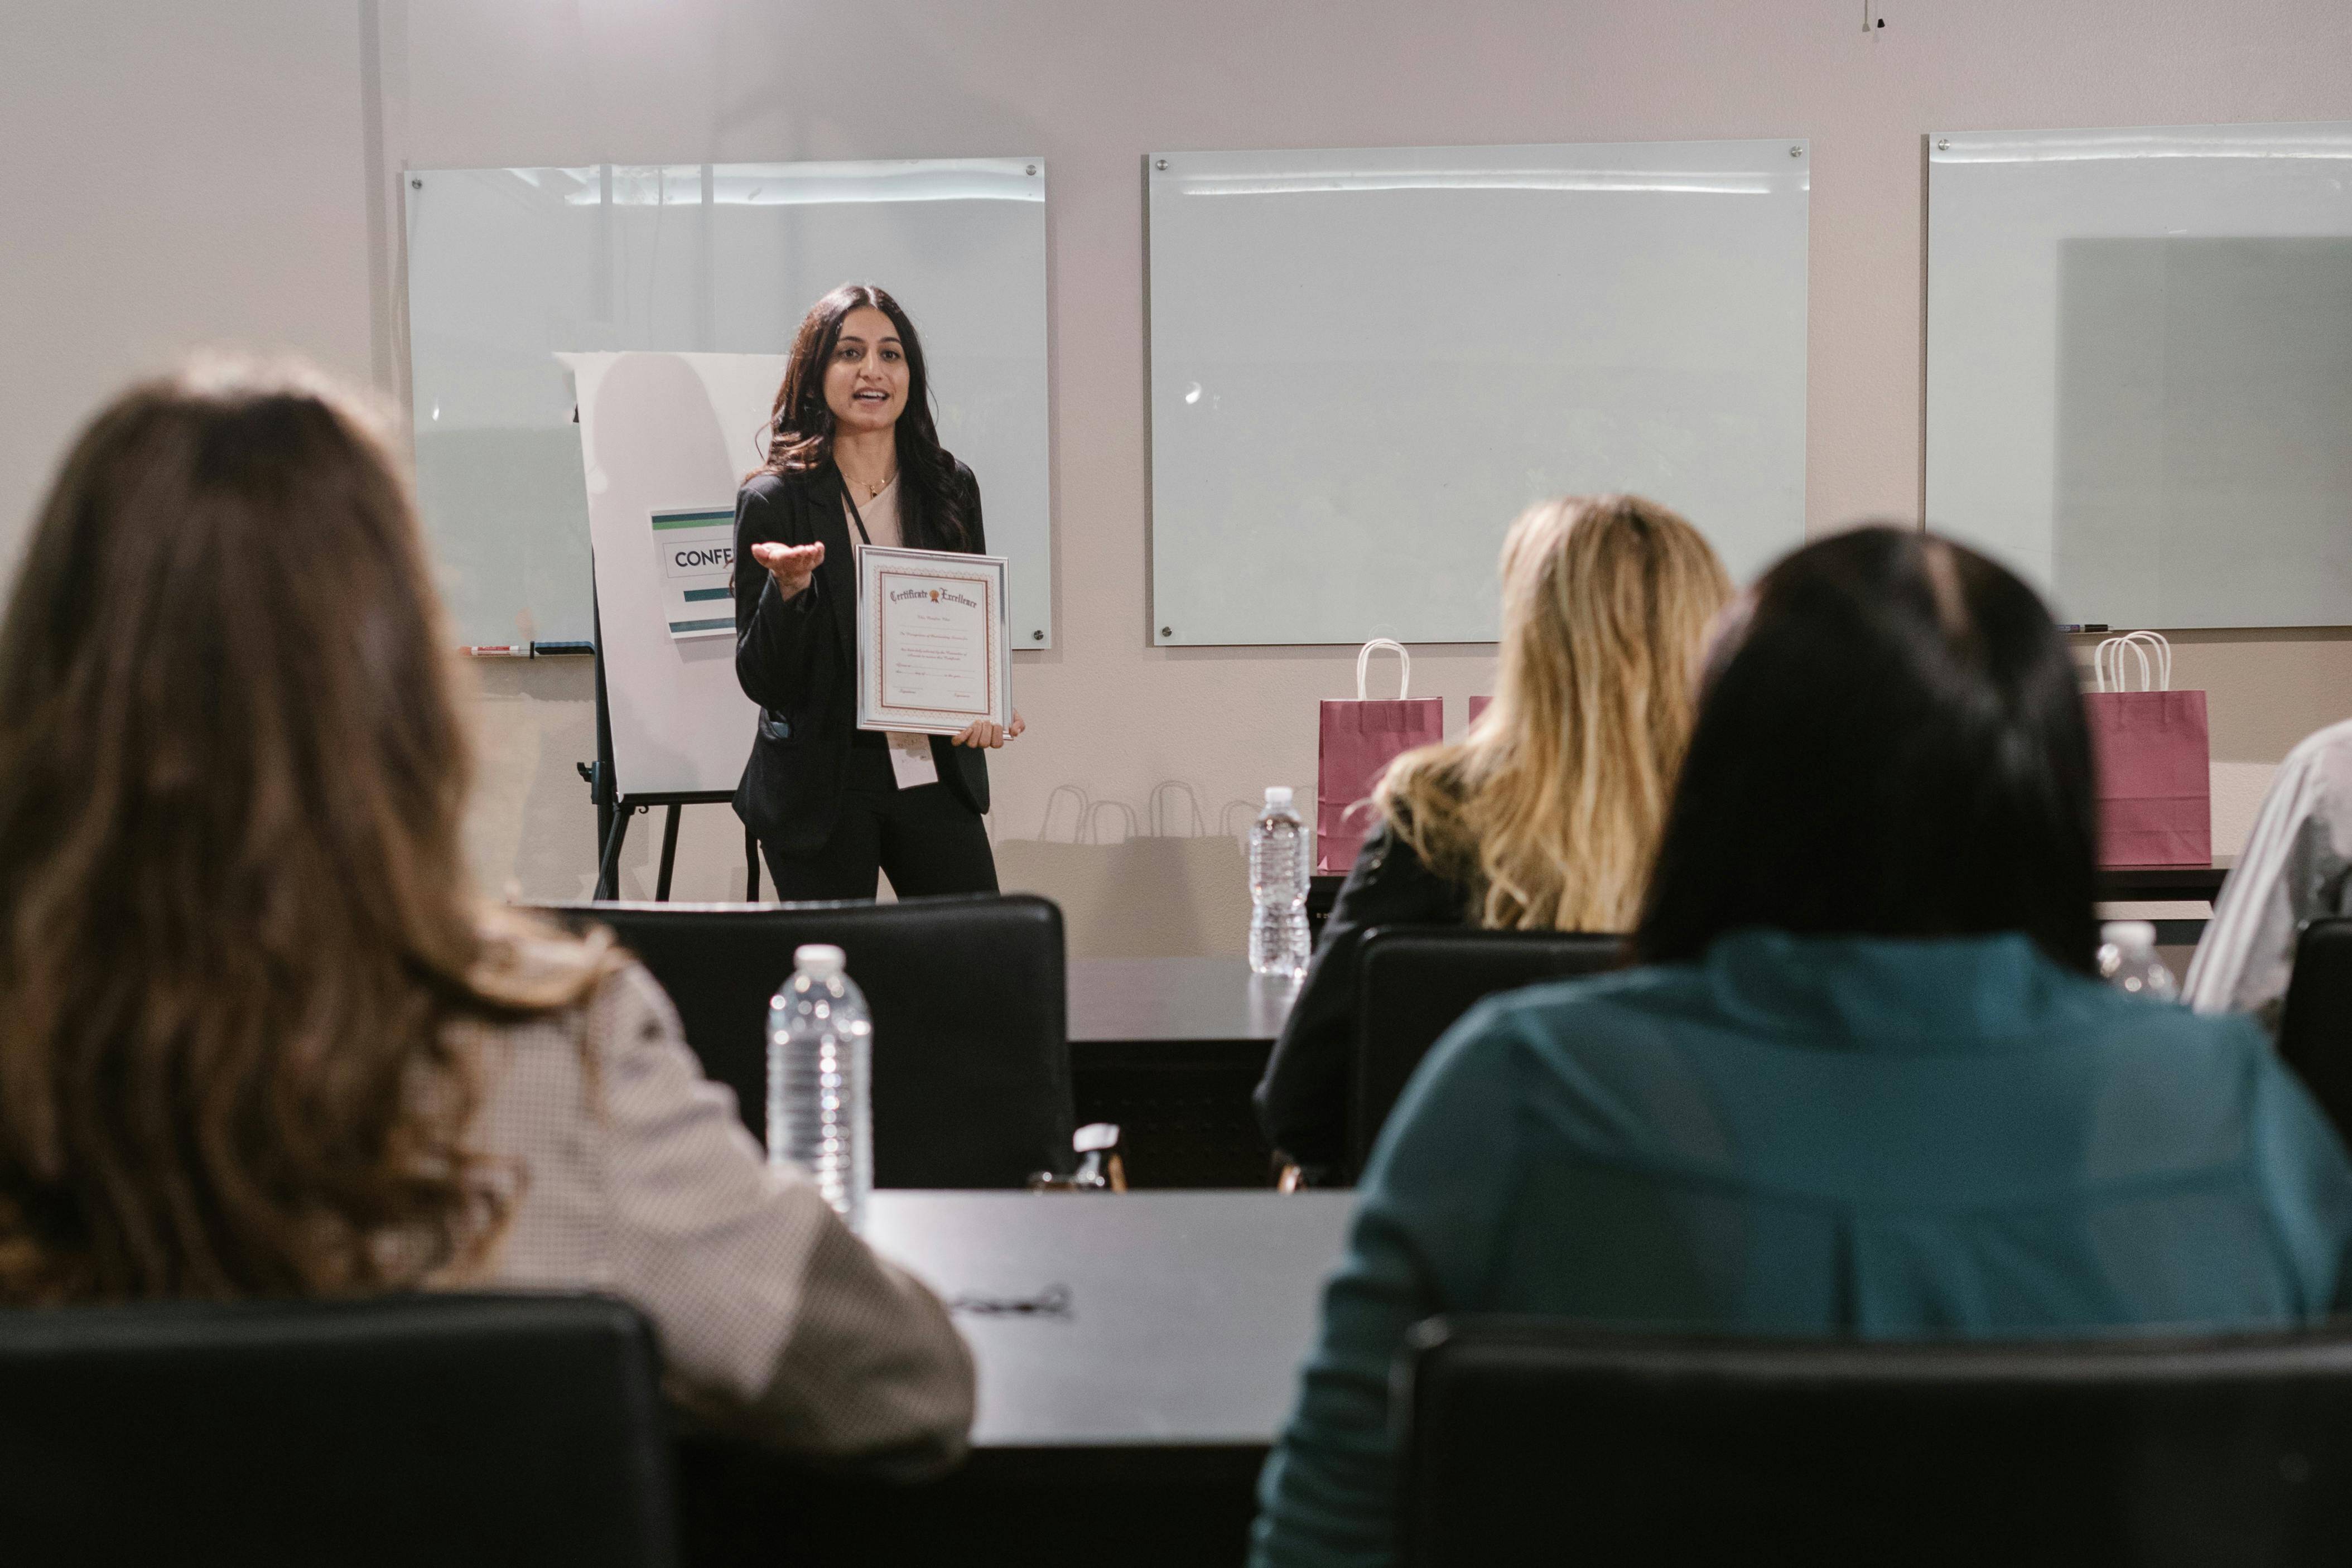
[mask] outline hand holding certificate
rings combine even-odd
[[[1010,649],[1004,558],[869,546],[857,550],[857,726],[862,728],[962,737],[978,724],[1003,730],[1016,725],[1010,703]]]

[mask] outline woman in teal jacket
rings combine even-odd
[[[1265,1472],[1255,1561],[1265,1565],[1386,1563],[1393,1559],[1388,1376],[1408,1326],[1439,1312],[1538,1312],[1631,1327],[1796,1335],[2014,1337],[2126,1330],[2283,1327],[2318,1320],[2345,1301],[2352,1239],[2352,1168],[2336,1134],[2252,1024],[2123,995],[2095,978],[2093,763],[2068,649],[2032,591],[1986,558],[1912,530],[1869,528],[1823,540],[1782,560],[1740,606],[1717,648],[1626,973],[1522,991],[1475,1009],[1433,1051],[1394,1113],[1366,1169],[1349,1256],[1331,1282],[1297,1408]]]

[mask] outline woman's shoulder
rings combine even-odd
[[[609,930],[598,925],[574,933],[535,913],[488,904],[480,912],[481,950],[470,980],[486,1008],[478,1021],[491,1032],[518,1040],[558,1040],[597,1046],[642,1033],[646,1024],[677,1032],[676,1014],[667,996],[641,963],[619,946]]]
[[[772,505],[795,497],[814,494],[827,480],[833,470],[829,463],[814,468],[787,472],[762,470],[746,478],[739,488],[739,499],[747,497]]]
[[[622,955],[576,1007],[581,1034],[592,1054],[607,1064],[643,1050],[683,1042],[683,1029],[672,1000],[648,970],[635,957]]]
[[[568,1002],[501,1020],[477,1019],[463,1023],[463,1036],[481,1050],[489,1071],[484,1112],[489,1142],[501,1154],[521,1155],[572,1145],[577,1127],[607,1119],[614,1094],[647,1076],[693,1078],[676,1009],[656,980],[633,957],[613,961],[586,991]]]
[[[1385,817],[1366,835],[1342,893],[1361,895],[1376,892],[1392,894],[1407,892],[1461,907],[1462,917],[1467,917],[1472,879],[1458,867],[1432,857],[1415,846],[1418,835],[1403,821]]]

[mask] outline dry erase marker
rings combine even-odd
[[[478,657],[530,657],[530,648],[527,645],[472,645],[461,647],[459,651],[463,653]]]

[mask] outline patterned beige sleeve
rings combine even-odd
[[[908,1470],[951,1463],[961,1453],[973,1412],[973,1365],[942,1304],[923,1286],[879,1260],[850,1232],[798,1170],[773,1171],[737,1116],[731,1093],[702,1077],[667,996],[646,971],[634,966],[608,982],[592,1005],[592,1036],[601,1066],[606,1199],[614,1288],[649,1312],[662,1337],[666,1364],[688,1401],[789,1448]]]

